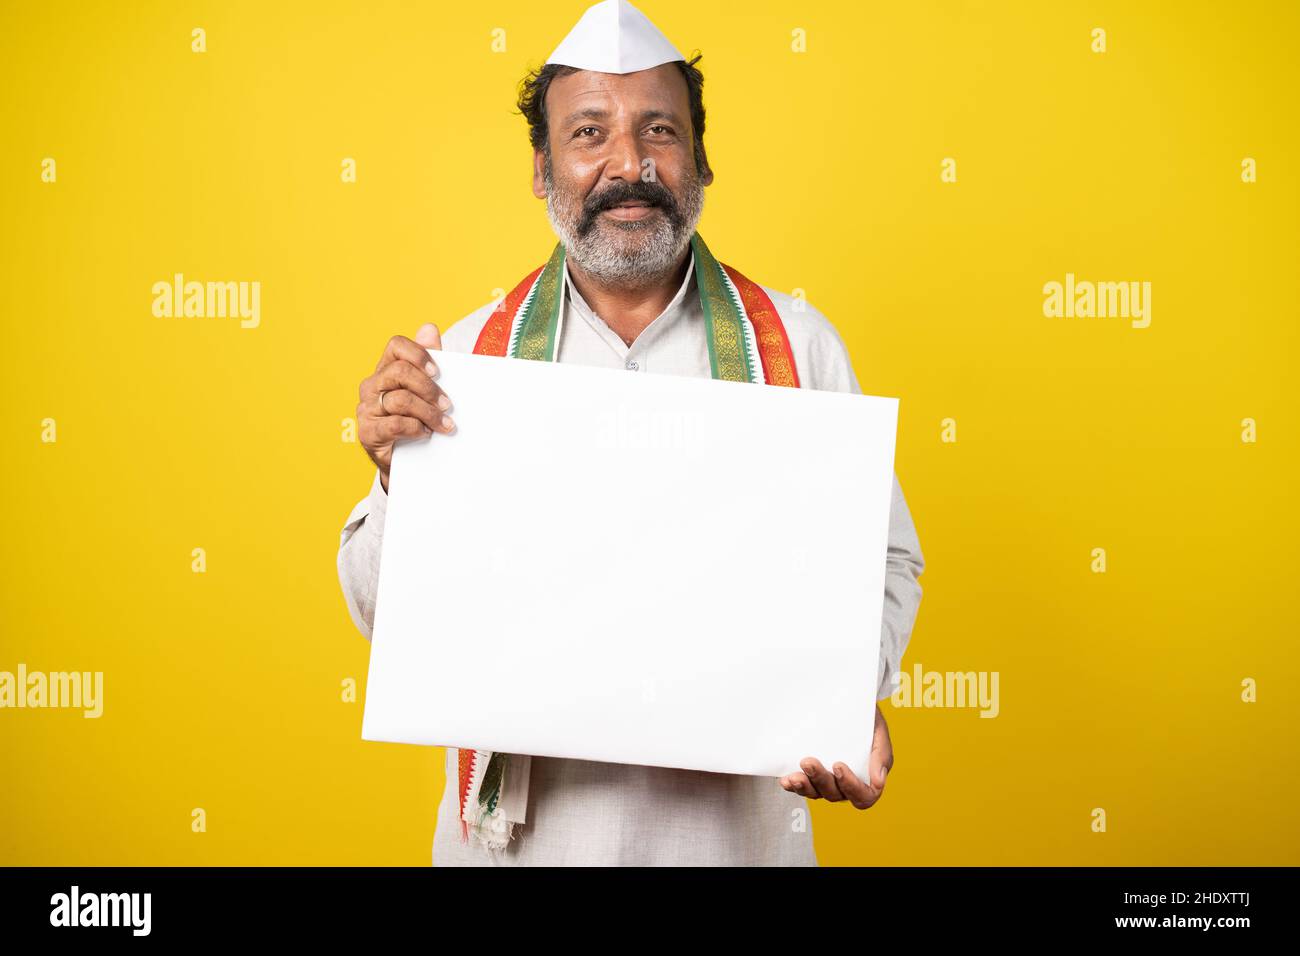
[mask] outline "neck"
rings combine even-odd
[[[685,270],[690,254],[689,244],[672,266],[662,274],[633,282],[608,283],[586,272],[571,259],[566,260],[574,285],[592,310],[629,345],[669,304],[685,279]]]

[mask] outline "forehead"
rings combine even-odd
[[[555,78],[551,81],[546,98],[548,116],[560,123],[573,112],[596,109],[618,112],[625,111],[634,113],[652,110],[675,113],[684,123],[689,121],[689,90],[679,67],[672,62],[649,69],[626,74],[611,74],[584,70]]]

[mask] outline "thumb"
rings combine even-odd
[[[441,350],[441,344],[440,333],[438,327],[431,323],[426,323],[420,327],[415,336],[414,341],[427,349],[431,348]]]
[[[886,776],[894,761],[891,738],[883,714],[877,705],[872,747],[870,755],[867,784],[873,788],[880,789],[885,785]]]

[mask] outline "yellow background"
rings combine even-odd
[[[865,392],[902,398],[897,465],[928,563],[907,668],[999,671],[1002,714],[887,708],[898,760],[884,800],[872,811],[813,803],[817,850],[824,864],[1300,864],[1296,806],[1296,267],[1298,260],[1296,3],[712,3],[645,0],[642,7],[683,51],[702,50],[713,185],[700,230],[720,256],[767,286],[805,292],[844,334]],[[105,715],[96,722],[75,711],[0,710],[0,864],[428,864],[444,751],[360,741],[361,704],[340,702],[341,680],[365,681],[368,645],[349,621],[335,573],[339,528],[374,474],[360,447],[339,437],[386,338],[434,320],[444,329],[541,262],[555,240],[532,194],[525,122],[512,111],[518,79],[547,56],[586,4],[6,3],[0,9],[0,301],[4,319],[1,669],[104,670]],[[1044,318],[1042,285],[1069,272],[1082,279],[1152,281],[1152,324]],[[153,318],[151,285],[179,271],[192,279],[261,281],[262,322]],[[358,183],[341,183],[342,158],[358,160]],[[940,183],[942,158],[957,159],[958,182]],[[1091,573],[1092,548],[1107,549],[1108,573]],[[1241,182],[1242,158],[1258,160],[1258,183]],[[208,52],[191,52],[191,28],[206,28]],[[1242,679],[1258,680],[1258,703],[1241,702]],[[1240,441],[1244,417],[1258,421],[1258,443]],[[792,29],[807,30],[807,53],[790,52]],[[958,442],[940,442],[942,419],[956,419]],[[43,158],[57,160],[57,183],[40,182]],[[207,833],[191,832],[192,808],[207,810]],[[207,549],[207,573],[190,571],[194,547]],[[1107,30],[1107,53],[1091,52],[1093,27]],[[57,420],[57,443],[39,440],[44,418]],[[1106,809],[1107,833],[1091,831],[1092,808]],[[491,52],[492,29],[506,29],[507,51]]]

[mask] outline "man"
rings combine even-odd
[[[716,262],[696,232],[705,188],[714,180],[703,145],[702,76],[647,19],[624,0],[605,0],[589,10],[543,68],[526,79],[520,98],[533,146],[534,194],[543,200],[560,243],[545,267],[525,278],[503,302],[488,303],[441,333],[434,324],[389,341],[374,372],[360,384],[358,414],[361,442],[378,468],[369,494],[351,513],[341,535],[339,573],[349,609],[363,635],[371,634],[393,443],[454,432],[451,399],[437,383],[438,369],[428,349],[505,355],[678,375],[732,377],[778,385],[861,393],[844,344],[825,316]],[[438,811],[433,862],[442,865],[626,864],[645,865],[816,865],[805,797],[869,808],[880,798],[894,756],[886,724],[877,705],[870,764],[862,778],[842,762],[828,768],[810,757],[783,779],[447,749],[447,788]],[[894,476],[877,701],[888,696],[918,610],[923,559],[907,505]]]

